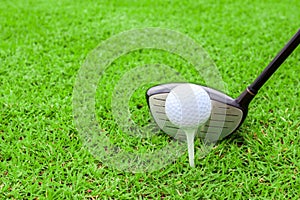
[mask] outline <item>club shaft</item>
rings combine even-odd
[[[298,31],[292,38],[277,55],[264,70],[257,78],[248,88],[253,94],[256,94],[258,91],[272,75],[288,57],[292,52],[296,49],[300,42],[300,28]]]
[[[241,107],[246,108],[247,108],[249,104],[259,90],[272,75],[294,50],[296,49],[300,42],[300,28],[298,31],[292,38],[277,55],[264,70],[256,79],[251,85],[247,87],[245,91],[236,99],[236,101]]]

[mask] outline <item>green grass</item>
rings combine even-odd
[[[114,169],[98,160],[85,148],[73,121],[72,104],[73,88],[78,71],[89,53],[102,42],[114,35],[130,29],[152,27],[158,27],[170,29],[183,33],[192,38],[204,48],[216,64],[226,84],[229,96],[237,96],[261,71],[299,27],[299,1],[223,1],[217,3],[213,1],[84,1],[17,1],[13,2],[4,0],[0,5],[0,179],[0,199],[124,199],[137,198],[162,199],[241,199],[299,199],[300,179],[299,175],[300,165],[300,120],[299,97],[300,51],[299,47],[262,89],[250,106],[249,114],[245,122],[238,132],[220,143],[205,157],[196,159],[196,168],[189,168],[187,154],[183,155],[173,163],[158,171],[135,174]],[[154,150],[163,146],[169,141],[168,136],[161,134],[150,140],[132,139],[117,128],[109,108],[113,88],[128,69],[149,63],[164,63],[178,69],[188,81],[201,82],[186,62],[177,57],[156,50],[146,50],[139,52],[133,52],[115,61],[109,68],[98,84],[106,86],[97,90],[97,117],[106,131],[111,134],[111,142],[131,151],[136,150],[143,151]],[[136,123],[143,124],[150,118],[144,97],[144,91],[149,85],[145,84],[134,93],[129,104]]]

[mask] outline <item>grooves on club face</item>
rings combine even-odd
[[[236,103],[236,101],[230,97],[216,90],[207,87],[201,86],[209,95],[211,100],[212,106],[212,110],[210,118],[206,123],[197,130],[196,136],[204,139],[208,142],[213,142],[221,139],[229,135],[237,129],[246,117],[248,108],[247,105],[243,107]],[[169,135],[177,139],[182,140],[186,140],[185,132],[175,125],[171,123],[167,116],[165,112],[165,102],[168,95],[171,90],[175,87],[184,83],[172,83],[166,84],[158,85],[149,89],[146,94],[147,98],[148,105],[151,113],[154,119],[160,128],[162,130]]]

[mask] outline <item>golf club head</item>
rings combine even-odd
[[[212,106],[211,115],[208,121],[204,125],[199,127],[196,135],[205,139],[205,141],[211,142],[219,140],[224,138],[237,130],[247,116],[248,108],[249,104],[255,96],[259,90],[265,83],[288,57],[298,46],[300,43],[300,28],[298,31],[283,48],[254,81],[254,82],[245,89],[238,98],[234,99],[221,92],[214,89],[203,86],[200,86],[209,94]],[[171,83],[169,84],[164,84],[155,86],[147,90],[146,97],[150,111],[154,119],[160,128],[161,129],[168,134],[180,140],[186,140],[185,133],[180,128],[171,123],[165,111],[165,103],[168,95],[172,89],[181,84],[187,84],[185,83]]]
[[[241,124],[245,118],[248,110],[248,106],[242,106],[238,104],[236,100],[230,97],[225,94],[213,89],[204,86],[200,86],[209,94],[212,106],[211,115],[208,121],[202,126],[198,128],[196,136],[204,139],[208,142],[215,142],[219,140],[224,138],[234,132]],[[165,109],[165,105],[166,99],[171,90],[177,86],[181,84],[187,84],[185,83],[169,83],[155,86],[147,90],[146,96],[149,108],[152,115],[159,128],[169,135],[179,140],[186,140],[185,132],[175,125],[171,123],[166,114]]]

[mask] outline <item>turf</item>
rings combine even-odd
[[[299,27],[300,12],[299,11],[300,1],[204,1],[86,1],[4,1],[0,5],[0,157],[0,199],[9,199],[165,199],[299,199],[300,179],[299,175],[300,165],[300,120],[299,99],[300,49],[298,48],[273,77],[267,82],[251,105],[248,117],[239,131],[234,135],[222,141],[205,157],[196,159],[196,168],[190,168],[186,154],[164,168],[151,173],[137,173],[125,172],[114,169],[97,159],[84,147],[83,142],[73,122],[72,103],[73,89],[77,74],[89,53],[102,42],[114,35],[130,29],[152,27],[158,27],[170,29],[183,33],[192,38],[203,47],[214,61],[224,80],[229,95],[235,97],[256,77]],[[152,50],[144,50],[139,52],[133,52],[115,61],[100,80],[99,85],[106,86],[97,90],[97,117],[111,137],[111,142],[129,151],[148,151],[165,145],[170,139],[162,133],[150,141],[131,138],[119,130],[114,121],[109,106],[113,88],[128,69],[149,63],[164,63],[178,69],[188,81],[201,81],[182,59],[163,52]],[[134,119],[137,124],[144,124],[151,117],[147,110],[144,92],[149,85],[145,84],[134,93],[129,104]]]

